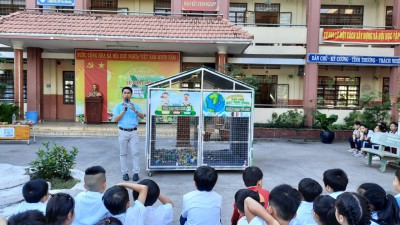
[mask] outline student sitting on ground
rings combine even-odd
[[[290,223],[290,225],[316,225],[316,223],[314,219],[313,218],[313,203],[316,197],[317,198],[322,192],[322,186],[316,181],[310,178],[304,178],[299,182],[298,187],[298,191],[300,192],[302,200],[300,205],[297,211],[296,216]]]
[[[335,213],[335,199],[328,195],[321,195],[314,200],[313,205],[313,217],[317,224],[320,225],[341,225],[337,222],[336,218]]]
[[[301,202],[301,195],[297,190],[286,184],[282,184],[272,189],[271,193],[270,191],[269,204],[267,210],[262,209],[256,212],[257,211],[252,210],[252,206],[257,202],[250,198],[246,198],[245,203],[245,211],[247,220],[252,224],[252,219],[256,216],[262,218],[268,225],[272,225],[267,221],[268,215],[264,213],[270,214],[280,225],[288,225],[291,220],[295,217],[297,210]],[[259,209],[261,207],[257,204]]]
[[[347,187],[348,182],[348,178],[346,173],[341,169],[336,168],[338,169],[334,169],[326,170],[323,174],[323,180],[325,189],[329,194],[330,192],[330,196],[336,199],[338,195],[339,195],[345,191]]]
[[[68,194],[64,193],[56,193],[58,194],[51,195],[51,197],[48,202],[46,209],[46,213],[47,223],[49,225],[70,225],[74,219],[74,210],[75,202],[73,198]]]
[[[15,214],[10,217],[8,221],[8,225],[46,225],[47,223],[46,218],[42,212],[38,210],[29,210]]]
[[[360,129],[361,123],[359,121],[355,121],[353,124],[354,129],[353,133],[351,137],[349,137],[349,142],[351,147],[350,151],[349,149],[348,151],[353,153],[357,151],[356,146],[356,144],[360,137]]]
[[[368,200],[358,194],[346,192],[339,195],[335,203],[336,212],[335,213],[337,222],[342,225],[370,225],[371,214],[370,213]]]
[[[72,225],[91,225],[107,217],[109,212],[105,207],[102,200],[103,193],[106,188],[106,177],[104,168],[100,166],[94,166],[86,169],[84,179],[84,186],[86,191],[79,193],[75,198],[75,218]]]
[[[108,217],[108,218],[103,219],[95,224],[96,225],[123,225],[121,221],[116,218],[112,217]]]
[[[48,184],[45,180],[41,179],[35,179],[29,181],[23,186],[22,191],[23,196],[25,200],[22,204],[21,203],[15,212],[16,213],[23,212],[29,210],[33,210],[37,209],[43,213],[45,213],[46,209],[46,202],[48,198]]]
[[[265,224],[264,219],[270,225],[279,223],[269,214],[267,212],[262,206],[260,199],[261,195],[254,191],[247,189],[242,189],[237,191],[235,195],[235,202],[237,206],[238,213],[242,216],[239,220],[237,224],[239,225],[258,224]],[[250,198],[256,201],[254,205],[250,202],[247,203],[247,209],[245,209],[245,198]],[[247,221],[246,211],[249,218]],[[259,217],[255,215],[261,215]],[[268,217],[262,217],[266,215]]]
[[[262,172],[259,168],[254,166],[250,166],[245,169],[242,176],[245,186],[250,190],[258,192],[261,196],[260,197],[260,202],[264,203],[264,208],[267,208],[269,199],[269,191],[262,188],[263,184],[262,181],[263,177],[263,173]],[[236,203],[234,203],[233,208],[234,208],[233,213],[231,219],[231,225],[236,225],[238,221],[242,216],[239,213],[236,206]]]
[[[398,193],[395,197],[399,207],[400,207],[400,169],[396,170],[396,171],[394,175],[393,182],[393,187],[396,193]]]
[[[201,225],[217,225],[221,224],[221,210],[222,198],[219,194],[214,191],[212,191],[218,179],[218,175],[215,169],[209,166],[200,166],[194,173],[194,184],[197,190],[188,193],[183,196],[182,214],[180,220],[181,225],[194,225],[192,224]]]
[[[383,188],[377,184],[373,183],[364,183],[358,188],[357,193],[361,195],[366,198],[369,202],[370,206],[370,210],[372,211],[371,218],[371,225],[389,224],[392,225],[399,225],[400,223],[399,207],[394,196],[390,194],[387,194]]]
[[[146,179],[139,182],[141,184],[147,186],[148,190],[147,196],[146,200],[144,204],[146,208],[146,211],[144,217],[144,225],[164,225],[171,224],[173,219],[173,204],[171,200],[166,196],[160,193],[160,189],[156,182],[150,179]],[[134,200],[138,199],[139,193],[136,191],[132,191],[133,198]],[[158,200],[163,204],[156,207],[152,205]]]
[[[125,225],[144,225],[144,214],[146,209],[144,205],[147,195],[148,190],[147,186],[139,184],[125,183],[121,183],[116,186],[110,188],[104,193],[103,198],[104,205],[113,216],[121,221]],[[134,204],[130,204],[128,192],[126,188],[137,191],[139,194],[137,200],[134,201]]]

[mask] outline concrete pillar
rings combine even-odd
[[[391,68],[390,79],[389,89],[389,93],[391,97],[391,101],[396,103],[399,92],[399,68],[400,67],[396,66]],[[393,5],[393,14],[392,12],[393,18],[392,22],[393,21],[392,25],[394,26],[394,29],[400,29],[400,0],[394,0]],[[393,104],[391,108],[391,117],[392,121],[398,121],[399,119],[399,115],[398,108],[396,104]],[[394,50],[394,56],[400,56],[400,45],[395,45]]]
[[[25,2],[26,6],[25,4],[26,9],[38,8],[36,5],[36,0],[26,0],[26,4]]]
[[[19,120],[24,118],[24,109],[23,88],[23,49],[14,47],[14,104],[20,108],[19,116]]]
[[[174,13],[181,13],[182,11],[182,0],[172,0],[171,5],[171,12]]]
[[[219,5],[219,13],[217,14],[223,14],[223,18],[224,18],[229,20],[229,6],[230,2],[229,0],[223,1],[219,0],[221,1],[218,1]]]
[[[89,0],[75,0],[75,5],[74,9],[77,10],[90,10],[91,6],[91,1]],[[82,13],[79,11],[77,11],[77,13]]]
[[[227,65],[227,47],[225,46],[218,46],[218,54],[216,58],[216,63],[215,63],[216,68],[215,69],[220,72],[222,73],[226,73],[226,71],[224,67],[223,67],[226,63]]]
[[[35,111],[39,112],[39,118],[43,119],[42,118],[43,110],[42,112],[43,102],[43,61],[41,57],[42,52],[42,48],[32,48],[28,47],[27,50],[27,107],[27,111]]]
[[[305,123],[306,126],[313,126],[313,118],[311,115],[312,110],[316,109],[317,105],[318,66],[319,64],[311,63],[306,63],[305,68],[305,73],[303,85],[303,102],[304,114],[307,115]],[[320,21],[320,12],[321,0],[307,0],[307,40],[306,42],[307,46],[306,51],[307,55],[310,53],[319,53],[319,43]]]

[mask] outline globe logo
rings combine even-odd
[[[219,93],[211,93],[205,98],[203,106],[204,110],[209,112],[216,113],[223,111],[224,111],[225,107],[225,100],[221,94]]]

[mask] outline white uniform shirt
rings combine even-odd
[[[185,225],[221,225],[221,211],[222,197],[217,193],[213,191],[208,192],[206,191],[200,191],[196,190],[188,193],[183,196],[182,217],[187,218]]]
[[[96,192],[89,191],[85,191],[78,194],[75,198],[75,217],[72,225],[92,225],[105,218],[111,215],[106,208],[103,203],[102,198],[103,194]]]
[[[345,192],[343,191],[337,191],[339,192],[334,192],[328,195],[335,199],[341,194]]]
[[[38,210],[44,213],[45,215],[46,209],[47,202],[43,203],[42,202],[34,203],[30,203],[24,202],[20,204],[15,212],[15,214],[27,211],[28,210]]]
[[[313,203],[311,202],[301,201],[301,203],[297,211],[296,216],[296,217],[291,220],[290,225],[317,225],[317,224],[313,218]]]
[[[144,225],[164,225],[171,224],[173,219],[173,208],[171,204],[168,203],[166,204],[155,207],[151,206],[146,207],[146,210],[144,218]]]
[[[136,200],[133,205],[132,205],[127,209],[125,217],[125,221],[122,223],[125,225],[144,225],[144,217],[146,209],[146,208],[143,204],[143,203],[138,200]]]
[[[267,225],[262,219],[257,216],[252,219],[250,223],[249,224],[245,216],[244,216],[238,221],[237,225]]]

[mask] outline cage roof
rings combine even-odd
[[[248,84],[227,75],[205,66],[199,67],[188,70],[156,82],[147,85],[147,87],[152,88],[166,88],[173,83],[189,81],[197,80],[201,82],[201,78],[203,78],[203,82],[208,84],[213,85],[213,89],[228,90],[252,90],[257,89],[253,86]]]

